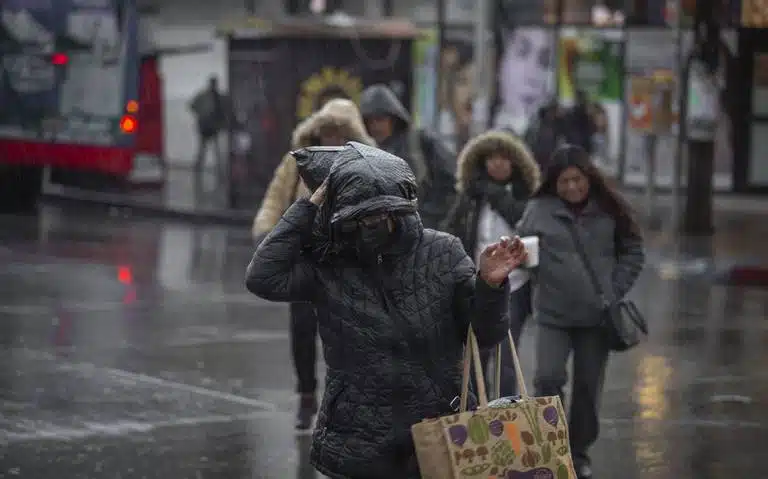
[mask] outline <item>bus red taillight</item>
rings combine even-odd
[[[136,118],[130,115],[124,115],[120,121],[120,128],[123,133],[130,134],[135,133],[137,128],[137,123]]]

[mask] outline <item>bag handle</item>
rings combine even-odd
[[[602,302],[605,304],[607,303],[607,298],[603,289],[599,281],[598,277],[589,260],[584,246],[573,222],[569,222],[567,226],[572,236],[576,250],[594,287]]]
[[[486,385],[482,368],[479,351],[475,334],[470,326],[468,333],[463,361],[462,382],[462,387],[459,412],[466,412],[468,403],[469,383],[470,371],[474,362],[474,371],[478,392],[479,407],[484,408],[488,407],[488,399]],[[508,329],[507,333],[510,344],[510,350],[515,369],[518,388],[522,398],[528,398],[528,392],[514,341],[511,333]],[[496,398],[500,397],[499,382],[500,373],[497,372],[497,381],[494,390]],[[496,346],[497,360],[501,355],[501,346],[500,344]],[[497,371],[501,371],[498,367]]]
[[[480,408],[487,408],[488,404],[488,400],[487,391],[481,364],[479,350],[474,332],[470,326],[468,332],[465,349],[463,362],[462,383],[462,387],[459,412],[462,413],[467,411],[468,402],[470,370],[474,364],[474,371],[477,388],[478,399]]]
[[[514,366],[518,391],[522,399],[527,399],[529,397],[519,358],[514,340],[511,331],[507,330],[510,347],[510,351]],[[500,344],[495,347],[496,353],[496,365],[494,391],[494,398],[497,399],[501,398],[500,386],[501,380],[501,371],[502,345]]]

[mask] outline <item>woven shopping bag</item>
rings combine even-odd
[[[505,401],[502,407],[489,407],[488,399],[476,339],[470,327],[464,358],[460,412],[449,416],[425,420],[412,426],[412,433],[422,479],[577,479],[571,456],[567,424],[562,404],[558,396],[535,398],[528,396],[511,332],[509,338],[521,398],[518,402]],[[473,411],[466,411],[471,369],[476,378],[479,407]]]

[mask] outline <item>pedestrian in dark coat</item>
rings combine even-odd
[[[458,193],[457,199],[441,229],[460,237],[468,255],[475,257],[491,242],[499,236],[514,234],[515,228],[522,215],[530,195],[539,187],[540,171],[530,151],[518,137],[506,131],[491,131],[477,136],[465,145],[457,161],[456,189]],[[526,284],[510,296],[510,327],[514,341],[518,344],[524,324],[530,313],[530,285]],[[502,355],[500,391],[503,396],[512,396],[517,394],[515,369],[511,359]],[[490,354],[490,350],[482,350],[483,369],[487,370]]]
[[[360,110],[369,133],[375,140],[380,148],[404,159],[415,174],[418,187],[419,203],[419,213],[426,228],[436,228],[445,217],[454,199],[455,152],[432,132],[416,129],[412,124],[411,116],[397,97],[386,85],[376,84],[363,91],[360,102]]]
[[[416,209],[416,180],[404,160],[378,149],[352,142],[340,149],[309,148],[296,153],[300,171],[308,172],[315,154],[320,166],[328,163],[321,155],[336,155],[325,183],[314,191],[311,199],[297,199],[257,249],[247,271],[246,287],[254,294],[272,301],[307,301],[320,305],[319,326],[327,369],[325,393],[320,409],[310,460],[319,471],[332,478],[403,479],[420,477],[410,430],[411,425],[426,418],[452,413],[451,401],[460,393],[460,364],[468,328],[471,324],[481,346],[489,347],[501,341],[507,333],[507,276],[526,258],[522,243],[505,239],[486,248],[476,269],[457,237],[423,227]],[[319,225],[323,235],[312,235],[313,225]],[[314,243],[326,237],[328,244],[320,248]],[[317,184],[302,176],[308,185]]]

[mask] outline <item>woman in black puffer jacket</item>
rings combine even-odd
[[[471,323],[481,346],[491,347],[507,336],[507,277],[526,257],[521,242],[506,240],[490,245],[480,257],[479,273],[455,236],[424,228],[416,211],[416,179],[404,160],[381,150],[351,142],[346,147],[334,150],[309,148],[296,154],[300,169],[316,156],[335,155],[334,161],[325,183],[314,192],[311,199],[296,200],[258,248],[247,270],[246,287],[254,294],[272,301],[308,301],[320,306],[319,326],[327,368],[326,386],[311,451],[311,462],[320,472],[333,478],[404,479],[420,477],[409,427],[423,419],[452,413],[451,401],[460,393],[460,364],[467,330]],[[326,157],[314,163],[328,164]],[[314,226],[321,234],[312,234]]]

